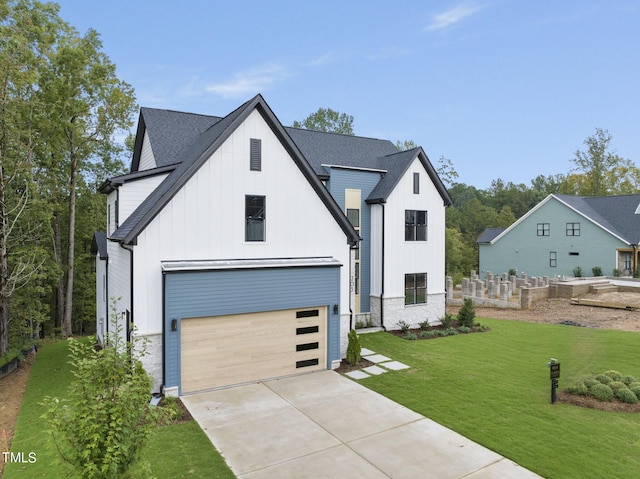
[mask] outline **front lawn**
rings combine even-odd
[[[3,477],[9,479],[21,477],[36,478],[74,478],[73,471],[68,465],[60,462],[56,451],[48,442],[44,422],[40,417],[43,411],[39,404],[45,396],[64,397],[68,383],[73,379],[68,360],[68,349],[65,341],[47,345],[40,350],[33,366],[16,426],[11,452],[15,453],[24,452],[24,463],[10,463],[6,465]],[[229,479],[235,477],[195,421],[191,421],[181,424],[159,427],[155,430],[142,454],[140,463],[132,469],[132,478],[141,478],[147,475],[140,464],[149,463],[152,476],[158,478],[214,478]],[[35,462],[28,462],[30,452],[35,453]]]
[[[640,468],[640,414],[606,412],[558,403],[550,405],[550,382],[547,362],[553,356],[561,362],[560,390],[586,376],[613,369],[640,377],[640,334],[636,333],[533,323],[479,319],[482,324],[491,327],[491,333],[452,336],[428,341],[408,341],[386,333],[360,334],[362,346],[410,365],[412,369],[370,377],[360,383],[442,424],[530,469],[548,479],[576,479],[612,477],[636,477]]]

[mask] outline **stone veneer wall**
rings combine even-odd
[[[419,328],[419,323],[427,319],[431,325],[440,324],[440,318],[444,316],[446,297],[444,293],[427,295],[427,303],[415,305],[404,305],[405,297],[384,298],[384,325],[386,329],[393,330],[399,330],[398,321],[404,321],[409,324],[412,328]],[[379,297],[371,296],[370,307],[371,305],[371,318],[374,326],[380,326],[380,301]]]
[[[161,392],[163,377],[163,358],[162,335],[160,332],[155,334],[145,335],[136,335],[136,339],[146,341],[146,355],[140,359],[145,369],[153,378],[153,387],[152,392]]]

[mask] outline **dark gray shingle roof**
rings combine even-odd
[[[104,260],[108,259],[107,240],[106,232],[95,232],[92,241],[91,250],[91,254],[95,255],[98,254],[100,259]]]
[[[488,244],[499,235],[504,232],[506,228],[486,228],[483,232],[478,238],[476,242],[479,244]]]
[[[635,194],[631,195],[626,195],[599,197],[585,197],[565,195],[555,195],[559,200],[564,202],[583,214],[599,225],[622,238],[630,244],[638,244],[640,241],[640,215],[635,213],[640,203],[640,194]]]
[[[168,176],[123,223],[111,236],[111,239],[128,244],[135,243],[137,236],[173,197],[201,166],[222,144],[248,116],[252,111],[257,110],[263,117],[288,151],[297,165],[345,233],[349,242],[354,244],[359,238],[356,232],[300,151],[275,116],[260,94],[223,118],[212,122],[208,128],[194,137],[191,145],[182,152],[182,161]],[[163,142],[167,139],[163,137]]]

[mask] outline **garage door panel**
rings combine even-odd
[[[200,318],[190,318],[181,320],[181,380],[183,393],[286,375],[308,370],[323,369],[326,362],[326,307],[317,307],[304,310],[290,310]]]

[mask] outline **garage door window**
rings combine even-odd
[[[265,196],[253,196],[247,195],[245,198],[245,217],[246,221],[245,238],[246,241],[265,241],[265,223],[266,213],[265,215],[266,205]]]

